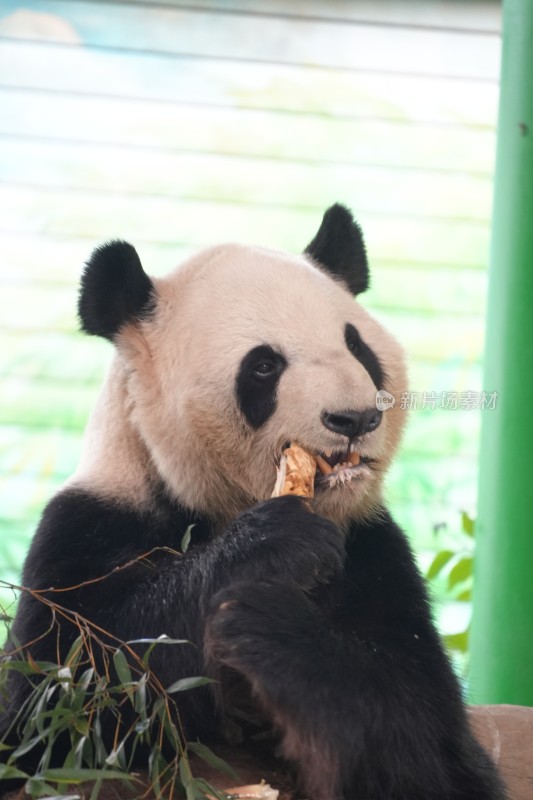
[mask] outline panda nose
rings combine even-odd
[[[325,427],[334,432],[345,436],[351,439],[372,431],[378,427],[382,418],[382,412],[374,408],[363,411],[348,410],[337,412],[330,412],[324,411],[320,417]]]

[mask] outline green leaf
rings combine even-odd
[[[46,797],[42,800],[82,800],[82,796],[78,794],[60,795],[55,795],[53,796],[46,793]]]
[[[16,778],[22,778],[26,779],[30,776],[13,766],[5,764],[0,764],[0,780],[6,780]]]
[[[12,756],[16,759],[30,751],[34,747],[40,744],[42,740],[41,733],[18,746]]]
[[[65,760],[63,766],[68,766],[76,769],[82,768],[83,760],[83,753],[85,746],[87,742],[87,736],[82,736],[77,743],[74,748],[73,746],[67,757],[69,759],[69,763]]]
[[[93,744],[90,738],[82,737],[79,742],[77,748],[78,763],[75,765],[80,769],[84,763],[87,767],[91,767],[95,765],[94,749]]]
[[[69,667],[73,670],[79,662],[81,656],[83,645],[81,636],[76,638],[71,647],[64,662],[65,666]]]
[[[449,574],[448,582],[449,588],[453,588],[457,584],[473,576],[473,556],[465,556],[456,563]]]
[[[426,576],[428,580],[435,578],[454,556],[453,552],[449,550],[444,550],[437,553],[431,564],[429,568]]]
[[[50,679],[48,678],[35,688],[35,696],[37,700],[28,722],[34,724],[39,733],[43,736],[45,723],[51,712],[47,710],[49,702],[59,685],[59,684],[50,685]]]
[[[48,794],[43,800],[83,800],[80,794],[58,795],[52,796]]]
[[[186,791],[187,800],[207,800],[208,797],[214,797],[220,800],[227,800],[228,796],[227,793],[221,793],[212,787],[203,778],[192,778],[185,784],[183,784]]]
[[[238,781],[239,779],[235,771],[222,759],[216,755],[206,746],[198,742],[187,742],[187,748],[216,769],[228,775]]]
[[[3,662],[1,666],[2,669],[11,670],[27,675],[32,675],[38,673],[45,673],[53,671],[57,672],[57,665],[50,662],[35,662],[33,659],[31,662],[27,661],[12,660]]]
[[[88,688],[93,678],[94,673],[94,669],[95,668],[91,667],[84,671],[80,678],[78,682],[77,687],[85,692]]]
[[[462,653],[466,653],[468,650],[468,644],[469,634],[468,630],[461,633],[448,635],[443,638],[448,648],[461,651]]]
[[[103,781],[99,779],[94,782],[91,793],[90,798],[90,800],[98,800],[100,793]]]
[[[195,794],[194,787],[192,784],[193,778],[188,760],[186,756],[180,757],[179,766],[180,780],[186,791],[187,800],[195,800]]]
[[[214,787],[203,778],[194,778],[195,787],[203,793],[200,796],[206,800],[212,797],[217,798],[217,800],[228,800],[229,796],[226,792],[222,792]]]
[[[469,537],[474,537],[475,531],[475,520],[470,517],[467,512],[462,511],[462,529]]]
[[[93,781],[101,779],[106,780],[120,780],[135,781],[139,779],[134,776],[123,772],[112,770],[82,768],[80,769],[52,768],[44,771],[41,777],[45,780],[57,783],[79,783],[87,781]]]
[[[183,784],[186,791],[186,796],[187,800],[205,800],[204,796],[197,793],[196,787],[193,780]]]
[[[135,700],[134,704],[135,710],[143,720],[147,718],[147,694],[146,690],[147,682],[147,675],[145,672],[137,683],[136,687]]]
[[[461,602],[471,602],[472,600],[472,591],[471,589],[467,589],[463,591],[455,598],[456,601]]]
[[[124,751],[125,739],[119,745],[116,750],[111,751],[106,760],[106,763],[108,766],[117,767],[120,769],[125,770],[126,768]]]
[[[128,644],[150,644],[143,656],[143,662],[144,666],[148,666],[149,660],[152,652],[157,645],[162,644],[168,645],[169,644],[191,644],[190,640],[179,640],[170,638],[165,634],[163,634],[156,639],[150,638],[142,638],[128,641]]]
[[[169,694],[190,690],[200,686],[217,682],[212,679],[205,677],[190,677],[181,679],[174,683],[165,690]]]
[[[119,679],[122,685],[125,686],[132,683],[132,675],[125,655],[122,650],[118,649],[113,653],[113,662]]]
[[[190,524],[186,530],[182,538],[181,545],[181,549],[183,553],[186,553],[190,544],[191,538],[191,532],[195,525],[196,524]]]
[[[58,790],[57,786],[50,786],[43,780],[41,776],[30,777],[24,787],[26,795],[30,795],[32,797],[51,797],[56,794]]]
[[[166,768],[167,764],[162,754],[158,745],[154,744],[150,751],[148,761],[149,778],[150,778],[151,787],[156,797],[162,797],[161,782],[161,776]]]
[[[146,643],[150,643],[155,645],[160,644],[192,644],[191,640],[179,639],[173,639],[169,637],[165,634],[161,634],[158,638],[143,638],[132,640],[128,640],[127,644]]]
[[[149,729],[150,725],[150,721],[147,717],[146,719],[138,721],[135,725],[134,729],[136,734],[142,735],[144,733]]]
[[[83,736],[89,735],[90,730],[87,718],[82,717],[78,717],[73,721],[73,726],[76,731]]]
[[[94,751],[94,761],[96,764],[105,762],[108,754],[102,737],[102,728],[100,716],[100,712],[97,712],[96,718],[94,721],[94,734],[92,737],[92,743]]]

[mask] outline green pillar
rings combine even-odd
[[[498,391],[496,410],[482,412],[479,507],[476,529],[476,556],[470,667],[471,700],[476,703],[507,703],[533,706],[533,0],[503,0],[503,46],[498,133],[484,376],[484,389]]]

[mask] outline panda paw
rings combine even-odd
[[[269,681],[272,675],[279,674],[287,676],[287,668],[295,668],[302,659],[312,661],[316,654],[316,638],[321,626],[321,615],[313,602],[295,586],[287,586],[274,581],[239,582],[217,593],[214,597],[206,630],[205,647],[208,658],[224,664],[245,674],[253,683]],[[279,661],[281,672],[274,667]]]
[[[300,497],[288,496],[266,501],[244,512],[237,517],[227,534],[244,558],[237,564],[232,577],[243,580],[272,578],[279,587],[285,584],[295,584],[304,591],[310,591],[321,583],[325,583],[342,573],[344,566],[345,546],[343,533],[331,522],[312,512]]]

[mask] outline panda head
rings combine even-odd
[[[404,421],[399,403],[383,413],[376,408],[376,393],[382,389],[397,397],[407,388],[403,352],[394,338],[353,299],[369,286],[368,266],[361,232],[348,210],[337,204],[327,211],[317,234],[301,256],[232,244],[204,250],[163,279],[148,278],[132,245],[114,241],[94,251],[82,279],[78,311],[84,331],[111,339],[118,350],[104,393],[91,422],[83,482],[132,502],[148,503],[157,484],[182,505],[223,523],[248,506],[271,497],[282,449],[291,441],[322,457],[323,472],[317,470],[315,510],[340,524],[370,515],[381,503],[382,480],[397,447]]]

